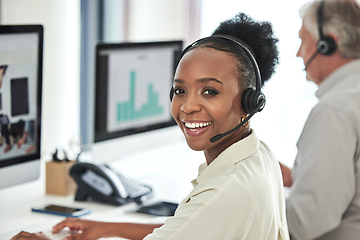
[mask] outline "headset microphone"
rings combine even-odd
[[[307,69],[310,64],[315,58],[319,53],[319,52],[317,49],[314,53],[309,59],[306,63],[305,66],[304,71]]]
[[[235,131],[241,127],[256,113],[263,107],[265,103],[265,99],[262,99],[259,103],[257,107],[255,108],[253,112],[252,112],[238,125],[232,129],[224,133],[220,134],[217,135],[211,138],[210,137],[210,142],[213,143],[230,134]]]

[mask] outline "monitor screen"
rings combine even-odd
[[[170,108],[171,103],[169,96],[172,85],[173,78],[176,62],[182,50],[182,41],[164,41],[162,42],[112,43],[99,43],[96,47],[96,53],[95,94],[94,141],[95,145],[108,140],[112,140],[127,136],[161,129],[176,125],[171,115]]]
[[[43,41],[43,27],[40,25],[20,25],[14,26],[6,25],[0,26],[0,189],[36,179],[40,176],[40,162],[41,104]]]

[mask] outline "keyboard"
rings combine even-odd
[[[3,234],[0,234],[0,240],[9,240],[17,234],[22,231],[25,231],[33,233],[42,232],[49,237],[54,240],[61,240],[70,234],[70,230],[68,229],[64,229],[59,232],[60,233],[54,234],[52,232],[52,227],[56,224],[60,222],[59,220],[55,221],[49,221],[29,226],[18,230]]]

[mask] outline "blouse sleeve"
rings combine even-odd
[[[167,219],[162,227],[156,230],[150,235],[145,238],[146,240],[159,239],[173,240],[194,239],[205,239],[209,240],[228,239],[248,239],[239,237],[245,235],[254,220],[256,208],[246,207],[254,204],[251,194],[244,191],[231,178],[226,180],[223,186],[219,187],[219,182],[210,183],[211,187],[199,189],[191,194],[187,199],[180,204],[174,216]]]

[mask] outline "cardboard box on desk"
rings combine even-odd
[[[65,196],[67,195],[74,194],[76,189],[76,185],[74,181],[69,174],[69,171],[72,166],[75,162],[76,161],[50,161],[46,163],[46,193],[48,194],[52,194]]]

